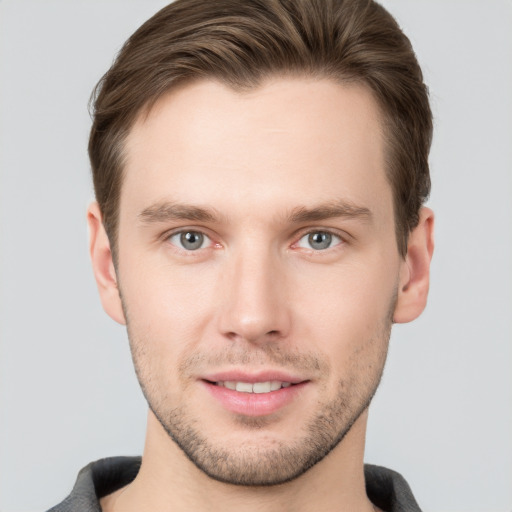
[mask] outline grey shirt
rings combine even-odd
[[[52,508],[47,512],[101,512],[99,499],[129,484],[136,476],[139,470],[141,462],[141,457],[115,457],[103,459],[90,463],[79,472],[75,485],[71,493],[64,501]],[[365,469],[366,488],[369,499],[378,507],[386,512],[421,512],[408,484],[400,474],[383,467],[366,464]]]

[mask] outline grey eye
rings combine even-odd
[[[300,247],[308,249],[320,250],[324,250],[329,248],[342,242],[341,238],[331,233],[322,231],[318,231],[316,232],[312,232],[305,235],[299,240],[298,245]]]
[[[171,243],[184,250],[189,251],[194,251],[203,248],[208,244],[209,238],[202,233],[195,231],[183,231],[173,234],[169,239]]]

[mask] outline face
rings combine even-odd
[[[402,268],[395,237],[392,194],[384,173],[384,146],[378,109],[370,93],[361,86],[344,86],[325,80],[277,79],[249,92],[237,93],[216,82],[198,82],[171,92],[135,124],[126,142],[126,166],[121,194],[117,277],[137,375],[152,411],[169,435],[195,464],[214,479],[244,485],[278,484],[297,477],[334,449],[367,407],[375,391],[383,369]]]

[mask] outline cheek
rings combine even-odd
[[[136,261],[126,259],[121,269],[121,291],[127,319],[129,336],[135,362],[145,381],[165,383],[164,389],[173,389],[172,382],[176,382],[179,376],[176,368],[186,355],[196,350],[211,316],[211,284],[207,277],[193,270],[192,266],[175,268],[156,262],[136,265]]]
[[[334,378],[325,382],[325,396],[346,396],[346,393],[355,393],[362,401],[378,383],[386,357],[391,326],[391,311],[394,305],[395,289],[394,280],[387,279],[377,283],[373,276],[366,272],[348,271],[344,270],[331,275],[322,292],[315,286],[304,292],[310,299],[303,303],[302,311],[308,314],[298,316],[297,324],[302,322],[302,326],[298,326],[299,336],[315,353],[322,354],[324,359],[329,363]],[[305,333],[304,337],[300,336],[300,332]]]
[[[379,272],[369,272],[367,266],[353,265],[330,271],[323,281],[323,287],[318,286],[319,282],[308,284],[302,295],[308,299],[302,302],[302,314],[296,315],[298,336],[310,349],[319,354],[329,363],[334,378],[330,382],[326,382],[326,396],[338,395],[340,384],[346,390],[351,389],[355,392],[365,394],[377,383],[386,358],[391,324],[389,311],[393,308],[395,292],[395,279],[389,279],[390,273],[385,274],[387,278],[378,280]]]
[[[393,266],[389,265],[387,270],[381,268],[382,264],[372,265],[359,262],[308,272],[302,272],[300,279],[296,282],[295,291],[299,290],[297,302],[299,319],[306,318],[316,333],[315,337],[327,340],[336,340],[343,345],[359,339],[369,338],[382,328],[382,322],[389,318],[396,286],[396,279],[393,275]]]
[[[167,330],[172,325],[174,331],[178,331],[199,325],[205,305],[211,300],[212,280],[212,273],[193,265],[172,266],[159,258],[150,259],[143,261],[141,257],[141,262],[126,260],[122,275],[122,290],[125,301],[131,311],[137,312],[137,316],[140,322],[146,322],[153,331],[161,328]]]

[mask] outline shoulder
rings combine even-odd
[[[130,483],[135,477],[139,470],[141,462],[141,457],[114,457],[99,460],[91,463],[84,467],[79,473],[74,486],[70,494],[59,504],[52,508],[47,512],[101,512],[101,508],[99,503],[99,499]]]
[[[386,512],[422,512],[413,495],[410,487],[404,478],[399,473],[381,466],[365,464],[365,478],[367,495],[374,504]]]

